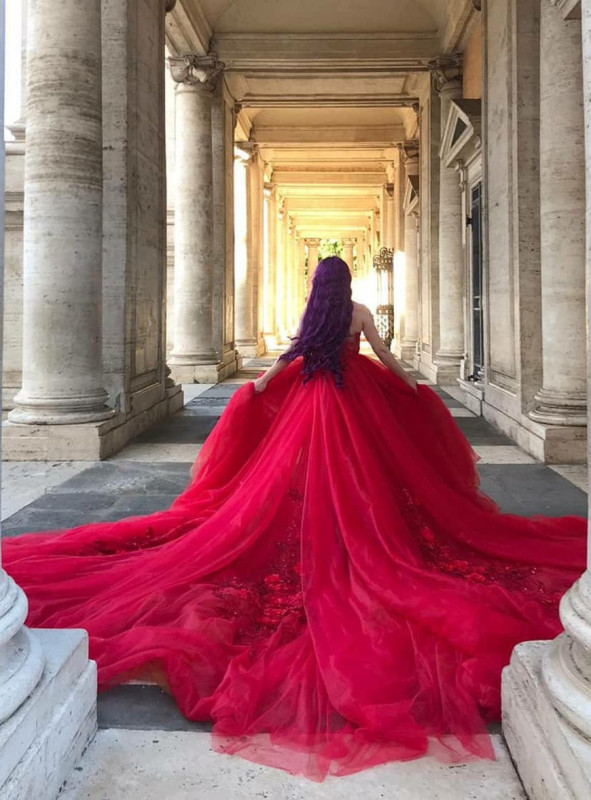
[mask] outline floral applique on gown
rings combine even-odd
[[[212,720],[215,748],[319,780],[327,774],[345,775],[376,764],[430,754],[449,762],[494,755],[485,724],[500,718],[500,672],[518,641],[551,638],[559,634],[558,599],[584,570],[586,521],[580,518],[525,518],[504,514],[479,491],[475,455],[437,394],[424,385],[414,394],[402,380],[360,352],[358,336],[344,346],[344,388],[321,374],[303,385],[300,359],[292,363],[258,395],[250,383],[237,390],[196,460],[191,484],[168,510],[111,523],[90,524],[67,531],[26,535],[3,541],[4,566],[29,595],[31,627],[83,627],[89,632],[91,657],[98,661],[100,689],[134,678],[155,678],[173,695],[182,712],[191,720]]]

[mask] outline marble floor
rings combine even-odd
[[[427,759],[407,764],[391,764],[359,775],[314,784],[232,758],[218,756],[209,750],[208,725],[197,725],[182,718],[170,697],[151,685],[126,685],[99,695],[99,734],[60,796],[67,800],[120,800],[124,798],[182,800],[196,795],[211,800],[241,799],[246,797],[291,800],[323,798],[352,799],[363,791],[369,799],[387,797],[414,800],[455,800],[473,798],[508,800],[524,796],[498,731],[494,731],[498,761],[448,766]],[[270,364],[269,358],[248,361],[238,375],[218,386],[185,386],[185,408],[178,414],[135,439],[123,451],[105,462],[37,463],[4,463],[3,468],[2,536],[8,537],[34,530],[54,530],[93,521],[109,521],[166,508],[186,486],[192,462],[235,390]],[[433,386],[480,457],[479,468],[482,488],[504,511],[525,515],[586,515],[586,467],[548,466],[538,463],[484,421],[463,406],[454,390]]]

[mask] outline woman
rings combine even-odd
[[[88,525],[62,533],[28,535],[4,542],[4,565],[29,594],[31,626],[86,627],[101,689],[129,679],[155,679],[172,693],[187,718],[212,721],[215,748],[320,780],[328,773],[343,775],[393,759],[410,759],[429,753],[447,761],[494,756],[485,725],[500,718],[500,672],[518,641],[555,637],[560,631],[557,600],[585,568],[585,521],[579,518],[529,519],[503,514],[479,491],[474,454],[437,395],[408,376],[380,341],[369,311],[351,300],[351,276],[344,261],[332,256],[319,263],[298,335],[268,373],[237,391],[197,459],[191,484],[167,511],[113,523]],[[362,331],[384,366],[358,354]]]

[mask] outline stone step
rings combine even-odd
[[[60,800],[164,800],[251,800],[257,798],[268,800],[344,800],[391,798],[401,800],[525,800],[525,795],[502,740],[497,734],[493,738],[497,759],[493,761],[474,761],[467,764],[447,765],[430,758],[388,764],[345,777],[332,777],[320,784],[274,769],[253,764],[240,758],[221,755],[211,750],[209,733],[204,732],[119,730],[101,730],[64,787]]]
[[[37,630],[33,632],[41,644],[45,658],[45,667],[41,680],[29,698],[0,728],[0,800],[42,800],[56,796],[62,783],[71,771],[96,731],[96,664],[88,659],[87,633],[80,630]]]

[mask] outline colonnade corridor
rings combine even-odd
[[[296,333],[319,259],[338,254],[350,268],[354,300],[370,307],[382,340],[410,374],[438,394],[476,453],[482,488],[504,512],[525,516],[588,516],[588,425],[591,148],[591,0],[287,0],[60,0],[16,0],[6,7],[2,389],[2,538],[145,515],[167,508],[189,483],[191,466],[237,389],[270,367]],[[188,722],[156,683],[133,681],[99,694],[85,630],[29,630],[25,593],[0,566],[0,800],[80,800],[84,798],[316,800],[390,797],[441,800],[587,800],[591,795],[591,560],[590,567],[562,599],[563,634],[552,641],[519,644],[503,674],[503,721],[489,726],[497,759],[450,766],[430,758],[395,763],[319,784],[211,751],[210,724]]]

